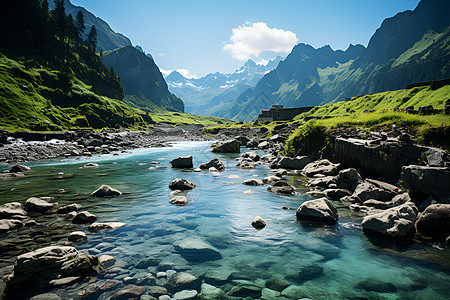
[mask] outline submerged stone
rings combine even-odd
[[[189,261],[193,261],[198,262],[223,259],[221,254],[220,254],[219,250],[212,246],[197,238],[188,237],[180,241],[174,243],[174,247],[177,252],[184,258]]]

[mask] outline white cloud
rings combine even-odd
[[[161,73],[162,73],[164,77],[168,76],[173,70],[165,70],[161,68],[159,68]]]
[[[164,56],[166,54],[162,53],[159,53],[155,55],[159,56]]]
[[[266,66],[269,62],[269,60],[263,59],[260,60],[256,62],[257,65],[261,65]]]
[[[236,28],[232,28],[232,34],[230,38],[230,42],[224,45],[223,50],[230,52],[232,57],[242,61],[252,58],[257,57],[262,53],[267,51],[281,53],[289,53],[298,41],[296,34],[290,31],[276,28],[270,28],[263,22],[251,23],[246,21],[246,23]]]
[[[199,77],[194,74],[191,74],[189,70],[187,69],[176,69],[176,71],[177,71],[186,78],[191,79],[196,79]]]

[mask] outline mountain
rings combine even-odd
[[[124,89],[124,101],[134,106],[149,111],[158,111],[162,108],[171,111],[184,112],[184,106],[183,101],[169,92],[167,85],[159,69],[152,58],[151,58],[141,51],[132,46],[127,46],[107,53],[103,58],[103,63],[109,68],[113,68],[114,72],[119,75],[121,83]]]
[[[108,23],[101,19],[82,7],[73,5],[69,0],[64,0],[67,14],[71,14],[74,19],[79,11],[82,11],[85,21],[86,30],[83,39],[86,39],[92,25],[95,25],[97,32],[97,49],[100,50],[107,51],[112,50],[126,46],[132,45],[130,40],[122,34],[114,32],[111,28]],[[53,0],[49,0],[49,5],[51,9],[54,9],[54,4]]]
[[[197,114],[206,115],[215,115],[220,106],[232,100],[238,96],[244,91],[253,86],[268,72],[277,66],[282,59],[279,55],[276,59],[270,61],[265,65],[256,64],[253,60],[249,60],[238,70],[233,73],[227,74],[223,74],[218,72],[213,74],[212,73],[200,78],[186,78],[178,72],[174,71],[165,78],[171,92],[184,100],[186,107],[186,111]]]
[[[345,51],[334,51],[328,46],[317,49],[305,44],[298,44],[283,62],[274,70],[263,77],[255,87],[244,92],[236,99],[222,107],[218,116],[240,120],[254,120],[261,109],[269,108],[273,104],[280,104],[289,107],[297,107],[322,104],[344,100],[357,95],[402,89],[409,83],[435,80],[450,77],[450,27],[450,3],[445,0],[422,0],[413,11],[405,11],[385,20],[371,38],[367,47],[351,46]]]

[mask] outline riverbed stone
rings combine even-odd
[[[340,165],[341,164],[334,164],[330,162],[330,161],[326,159],[321,159],[323,160],[318,160],[310,163],[305,166],[302,171],[306,176],[311,177],[317,174],[332,175],[336,175],[338,172]]]
[[[213,167],[217,169],[218,171],[222,171],[225,170],[225,166],[224,165],[218,158],[214,158],[207,163],[202,164],[199,168],[203,170],[208,170]]]
[[[212,145],[212,152],[221,153],[239,153],[240,151],[240,142],[236,140],[227,140],[229,141],[219,142],[217,143]]]
[[[169,184],[169,188],[172,190],[190,190],[196,187],[197,186],[193,183],[185,179],[175,179]]]
[[[298,156],[293,158],[287,157],[281,157],[281,158],[277,164],[277,168],[300,170],[304,169],[308,164],[312,162],[312,158],[309,156]]]
[[[198,278],[193,275],[190,274],[185,272],[176,272],[169,277],[167,282],[169,286],[176,289],[176,290],[180,290],[192,288],[194,289],[198,288],[199,280]]]
[[[172,168],[193,168],[193,157],[191,156],[181,156],[170,161],[170,163],[172,166]]]
[[[0,219],[8,219],[14,216],[26,216],[27,214],[22,204],[18,202],[11,202],[0,206]]]
[[[105,230],[114,229],[125,226],[128,224],[121,222],[105,222],[103,223],[95,223],[91,224],[88,228],[89,231],[93,232],[97,232]]]
[[[338,219],[338,214],[337,210],[330,201],[326,198],[319,198],[321,199],[312,200],[304,202],[297,210],[296,213],[297,219],[302,220],[310,220],[322,222],[328,224],[335,224]]]
[[[450,204],[432,204],[425,209],[419,216],[415,224],[417,231],[423,235],[430,237],[441,239],[444,239],[450,236]]]
[[[404,203],[406,204],[391,208],[379,213],[369,215],[364,218],[362,222],[362,226],[365,233],[375,233],[392,238],[407,238],[414,237],[415,231],[414,224],[417,218],[418,210],[412,202]]]
[[[118,190],[111,187],[107,185],[101,185],[98,189],[94,191],[91,195],[95,197],[110,197],[119,196],[123,194]]]
[[[169,199],[169,203],[178,206],[184,206],[188,204],[188,200],[186,196],[174,196],[170,201]]]
[[[68,237],[68,240],[74,242],[80,241],[87,238],[86,234],[84,232],[80,231],[73,231],[75,232],[71,232]]]
[[[403,192],[399,188],[390,184],[375,180],[367,179],[365,181],[360,183],[356,188],[353,194],[354,197],[358,197],[362,202],[372,199],[385,202],[391,201],[394,197]]]
[[[281,292],[282,291],[290,285],[291,283],[282,276],[280,275],[274,275],[274,276],[266,281],[265,285],[267,288]]]
[[[279,181],[282,180],[280,177],[276,176],[268,176],[263,179],[263,182],[267,184],[274,184],[274,183]]]
[[[116,262],[115,258],[113,256],[104,254],[105,255],[100,255],[98,258],[99,262],[99,266],[100,265],[104,267],[108,267],[112,265]]]
[[[264,185],[264,184],[263,180],[254,178],[250,179],[248,179],[243,182],[244,186],[245,185],[255,186]]]
[[[86,164],[82,167],[87,168],[95,168],[99,166],[97,163],[93,162],[90,162]]]
[[[49,211],[53,206],[54,205],[46,201],[36,197],[31,197],[25,202],[24,207],[27,212],[41,212],[41,213]]]
[[[275,299],[280,296],[281,296],[281,292],[273,290],[266,288],[264,288],[261,293],[261,299]]]
[[[166,295],[168,292],[166,288],[161,286],[152,286],[148,287],[148,294],[154,297],[158,297],[162,295]]]
[[[292,186],[288,183],[284,181],[279,181],[274,183],[267,188],[268,191],[279,194],[290,194],[294,193],[295,190],[293,186]]]
[[[254,151],[252,151],[244,153],[241,157],[243,158],[247,158],[254,162],[256,162],[260,160],[261,159],[259,155]]]
[[[36,295],[30,298],[29,300],[61,300],[62,298],[56,294],[52,293],[45,293],[37,295]]]
[[[354,190],[360,181],[362,180],[360,175],[356,169],[352,168],[348,168],[340,171],[339,172],[335,179],[335,181],[337,185],[340,189],[345,189],[350,191],[354,191]]]
[[[83,206],[77,203],[73,203],[68,205],[60,207],[57,211],[57,213],[62,214],[66,214],[71,212],[75,212],[80,210],[83,209]]]
[[[205,300],[217,300],[215,299],[221,300],[225,299],[225,292],[221,289],[209,284],[205,283],[204,282],[201,286],[201,291],[199,295],[200,299]]]
[[[349,191],[345,189],[325,189],[327,190],[323,191],[326,196],[331,199],[335,199],[336,200],[346,196],[350,196],[351,195],[350,191]]]
[[[403,167],[401,177],[404,186],[409,192],[412,197],[422,200],[426,199],[430,195],[440,203],[450,204],[450,167],[433,167],[425,166],[411,165]]]
[[[266,226],[266,222],[259,216],[256,216],[252,222],[251,225],[256,229],[262,229]]]
[[[21,220],[9,219],[1,219],[0,222],[0,233],[6,232],[12,230],[20,228],[24,226],[23,222],[19,221]]]
[[[189,289],[191,290],[185,290],[178,292],[177,292],[174,294],[172,299],[175,300],[183,300],[196,299],[198,294],[199,293],[195,290]]]
[[[98,217],[93,214],[88,212],[89,211],[82,211],[78,213],[77,214],[72,220],[72,223],[77,224],[86,224],[95,222],[98,218]]]
[[[120,290],[111,297],[111,300],[134,299],[138,299],[141,295],[145,293],[145,288],[141,286],[133,285],[127,285]]]
[[[23,165],[17,164],[10,168],[9,173],[21,173],[30,171],[31,169],[30,167]]]
[[[189,237],[182,240],[178,241],[173,244],[176,251],[185,259],[189,261],[200,262],[212,260],[218,260],[223,258],[219,250],[207,243],[197,238]]]

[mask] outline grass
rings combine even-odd
[[[148,113],[155,122],[164,122],[176,125],[201,124],[207,126],[213,126],[218,124],[228,126],[232,126],[236,122],[229,120],[216,117],[202,116],[186,113],[168,112],[163,113]]]

